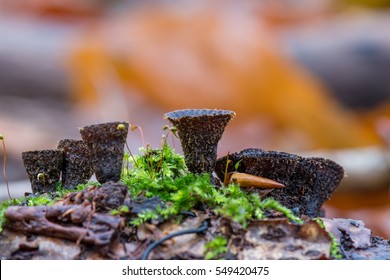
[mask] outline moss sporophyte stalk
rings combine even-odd
[[[2,142],[3,152],[3,173],[4,179],[6,183],[7,191],[9,199],[13,199],[12,198],[10,194],[9,186],[6,171],[7,158],[6,153],[6,148],[4,136],[1,133],[0,136],[0,141]]]

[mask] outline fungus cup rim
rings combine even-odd
[[[34,156],[50,154],[51,155],[62,155],[63,153],[64,152],[58,149],[45,149],[43,150],[34,150],[26,151],[22,152],[22,157],[25,158],[25,156]]]
[[[232,118],[236,116],[235,112],[230,110],[214,109],[180,109],[182,110],[177,110],[166,113],[165,115],[165,119],[178,120],[185,118],[193,118],[206,117],[221,116],[225,115],[226,116],[230,115],[231,117]]]
[[[129,122],[125,121],[117,121],[113,122],[110,122],[95,124],[79,127],[78,129],[81,135],[83,141],[87,143],[92,142],[109,142],[113,140],[118,140],[123,141],[127,136],[128,130],[130,126]],[[125,127],[125,129],[117,129],[119,124],[123,124]]]

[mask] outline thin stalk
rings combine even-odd
[[[126,138],[125,140],[125,144],[127,151],[128,149],[129,154],[133,160],[134,163],[137,168],[138,168],[138,165],[134,156],[131,151],[129,147]],[[129,171],[128,160],[127,163],[127,174]]]
[[[143,145],[145,148],[145,141],[143,131],[141,127],[139,126],[137,126],[138,129],[140,133]]]
[[[150,176],[151,179],[154,179],[152,172],[152,168],[151,164],[152,164],[149,157],[150,156],[149,153],[149,148],[152,151],[153,150],[150,145],[151,144],[147,144],[146,146],[145,155],[145,159],[147,163],[148,169]]]
[[[165,146],[167,145],[167,141],[170,133],[172,136],[172,139],[174,139],[173,137],[177,135],[176,134],[177,129],[174,127],[165,126],[164,125],[163,130],[168,130],[168,131],[166,135],[163,135],[162,148],[161,160],[160,160],[159,164],[156,169],[156,174],[162,166],[163,163],[164,153]]]
[[[6,184],[8,195],[11,200],[12,198],[10,194],[9,186],[7,177],[6,172],[6,164],[7,160],[6,153],[6,148],[4,138],[1,134],[0,136],[0,139],[2,142],[4,152],[3,161],[3,171],[4,177]]]
[[[149,255],[152,251],[154,249],[165,242],[166,241],[177,236],[188,234],[192,234],[196,233],[196,234],[200,233],[204,233],[208,228],[208,223],[207,221],[203,221],[200,226],[196,228],[192,228],[172,233],[172,234],[167,235],[159,240],[156,241],[151,244],[146,248],[141,257],[140,260],[147,260],[149,256]]]
[[[134,163],[138,169],[137,161],[136,163],[135,158],[130,149],[127,142],[127,139],[124,135],[123,139],[126,147],[129,153],[129,154],[132,158],[134,162]],[[126,130],[126,126],[123,124],[119,124],[117,127],[118,130],[124,130],[122,131]],[[126,168],[127,174],[129,174],[129,162],[127,159]]]
[[[224,180],[223,184],[225,185],[223,186],[227,186],[228,184],[228,170],[229,162],[230,164],[231,160],[229,160],[229,156],[230,154],[228,151],[227,157],[225,169]]]
[[[176,138],[178,137],[174,135],[176,134],[172,133],[171,132],[172,146],[175,150],[176,148],[175,141],[175,137]]]
[[[159,163],[156,169],[156,175],[161,167],[162,168],[163,161],[164,155],[165,146],[167,145],[167,140],[171,131],[172,130],[168,130],[168,131],[167,135],[163,135],[162,147],[161,150],[162,150],[161,153],[161,158]]]
[[[145,142],[143,131],[141,127],[136,125],[130,125],[131,132],[132,131],[133,131],[137,129],[138,129],[140,134],[143,146],[144,147],[146,147]]]

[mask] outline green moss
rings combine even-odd
[[[125,159],[134,165],[136,173],[143,172],[143,175],[147,175],[152,179],[175,178],[179,177],[187,173],[184,158],[180,155],[175,153],[175,151],[168,145],[165,142],[163,149],[152,149],[149,145],[145,148],[141,148],[140,151],[143,155],[139,155],[132,157],[128,154],[125,155]],[[125,180],[127,179],[128,175],[134,176],[135,172],[127,169],[124,169],[122,174]],[[133,193],[137,193],[136,189]]]
[[[72,190],[62,189],[61,183],[57,183],[56,192],[51,193],[49,194],[45,193],[38,195],[32,194],[26,197],[16,198],[9,200],[0,203],[0,233],[2,232],[4,223],[6,222],[5,214],[6,210],[9,206],[31,206],[52,205],[58,200],[62,198],[67,194],[73,192],[77,192],[81,191],[90,186],[95,185],[100,185],[95,182],[90,182],[86,184],[80,184],[77,188]]]
[[[0,203],[0,232],[2,232],[4,223],[6,222],[5,214],[6,210],[9,206],[20,205],[21,201],[17,199],[13,199],[11,200],[10,200]]]
[[[301,223],[301,220],[292,213],[293,212],[273,199],[268,199],[261,201],[258,195],[245,192],[237,185],[231,184],[225,187],[217,187],[210,183],[210,178],[209,174],[193,174],[188,172],[186,168],[183,156],[176,154],[172,148],[165,144],[163,149],[144,149],[143,154],[135,157],[136,163],[131,171],[125,168],[122,175],[122,182],[128,186],[132,197],[137,197],[141,195],[148,197],[159,197],[165,203],[166,207],[160,207],[155,211],[148,210],[140,214],[130,222],[136,226],[141,224],[146,221],[160,217],[166,219],[172,216],[178,215],[184,211],[189,211],[195,208],[209,209],[223,216],[241,224],[245,227],[251,219],[259,219],[264,218],[266,210],[273,209],[282,213],[294,222]],[[134,161],[131,157],[126,157],[127,160]]]
[[[154,211],[150,209],[148,209],[144,211],[140,213],[139,213],[137,217],[131,221],[131,224],[134,226],[138,226],[150,220],[157,219],[159,218],[159,211]]]
[[[327,231],[331,239],[331,246],[330,253],[333,258],[338,259],[342,259],[343,257],[342,252],[341,254],[340,244],[337,239],[332,233]],[[314,219],[320,226],[320,227],[326,230],[325,227],[323,220],[320,218],[316,218]]]
[[[282,213],[283,214],[289,219],[299,224],[301,224],[303,223],[301,219],[294,215],[294,213],[288,208],[284,206],[274,199],[268,198],[260,203],[260,207],[266,209],[272,209]]]
[[[30,197],[25,197],[18,199],[13,199],[0,203],[0,233],[3,229],[3,226],[6,221],[5,214],[6,211],[9,206],[22,206],[20,205],[28,206],[32,206],[47,205],[51,203],[52,203],[53,199],[49,198],[47,194],[42,195]]]
[[[218,258],[218,256],[228,251],[227,243],[228,245],[228,243],[226,238],[218,235],[209,242],[205,244],[205,259],[209,260]]]

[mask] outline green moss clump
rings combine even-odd
[[[11,199],[13,200],[10,200],[0,203],[0,234],[3,230],[3,226],[6,221],[5,214],[6,210],[9,206],[20,205],[20,200],[16,199]]]
[[[226,238],[222,236],[218,235],[219,236],[214,237],[211,241],[205,244],[205,259],[209,260],[214,259],[215,259],[220,255],[225,253],[229,250],[227,246],[228,242]]]
[[[183,156],[176,154],[174,150],[170,146],[165,143],[162,149],[152,149],[149,145],[145,148],[141,148],[140,151],[143,155],[138,155],[134,157],[128,154],[125,154],[125,160],[133,163],[135,170],[128,170],[126,167],[123,171],[122,176],[122,180],[126,180],[129,175],[133,176],[136,170],[137,175],[141,175],[138,173],[142,173],[147,176],[152,180],[160,180],[166,178],[175,178],[180,177],[187,173],[185,162]],[[139,189],[132,189],[132,194],[136,195]]]
[[[38,195],[32,195],[25,197],[20,198],[16,198],[9,200],[0,203],[0,233],[2,232],[4,223],[6,222],[5,214],[6,210],[9,206],[36,206],[47,205],[49,206],[54,204],[58,200],[62,198],[69,193],[73,192],[77,192],[81,191],[90,186],[99,185],[98,183],[94,182],[90,182],[86,184],[80,184],[76,189],[70,190],[62,188],[61,183],[57,184],[55,192],[49,194],[45,193]]]
[[[2,232],[4,223],[6,222],[5,214],[6,210],[9,206],[33,206],[48,205],[54,203],[52,199],[46,194],[44,194],[37,196],[25,197],[18,199],[16,198],[0,203],[0,232]]]
[[[154,149],[148,148],[143,150],[143,155],[137,155],[134,159],[129,156],[124,158],[134,163],[132,169],[123,168],[122,179],[123,183],[127,185],[132,196],[135,198],[142,195],[146,197],[158,197],[164,202],[166,207],[159,207],[154,211],[148,210],[143,212],[131,221],[132,225],[137,226],[151,219],[156,219],[159,217],[166,219],[172,216],[179,215],[184,211],[189,211],[195,209],[209,209],[246,227],[250,219],[261,219],[265,217],[265,211],[273,209],[282,213],[294,222],[301,223],[301,220],[297,217],[287,208],[283,206],[278,202],[272,199],[267,199],[262,202],[258,195],[245,192],[237,185],[231,184],[225,187],[217,187],[210,183],[210,174],[195,174],[189,173],[185,165],[183,156],[177,154],[169,145],[164,144],[163,149]]]

